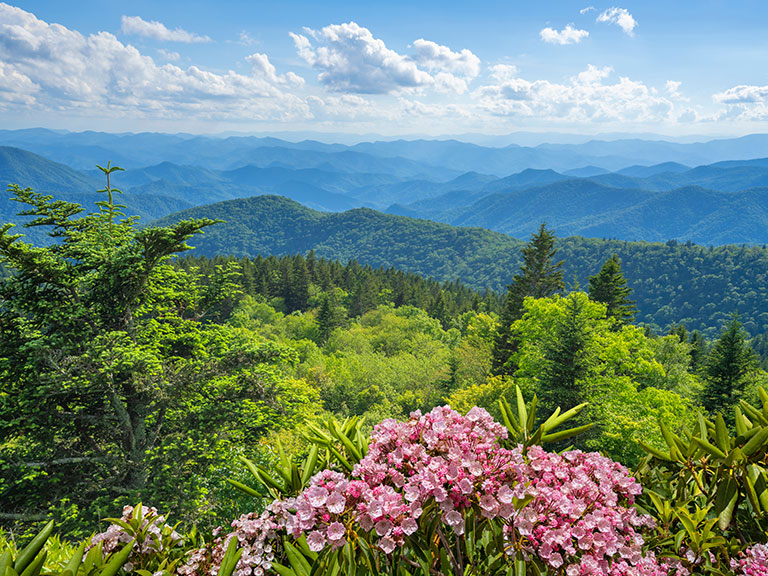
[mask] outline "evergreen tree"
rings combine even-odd
[[[511,325],[523,316],[523,299],[528,296],[536,298],[549,297],[564,289],[562,266],[563,262],[552,262],[557,251],[554,245],[555,235],[546,229],[546,224],[542,223],[537,233],[533,234],[528,244],[522,249],[523,263],[519,273],[514,276],[512,282],[508,287],[506,299],[500,318],[494,345],[492,370],[494,374],[510,374],[513,370],[507,364],[516,347],[511,332]]]
[[[747,341],[747,336],[736,316],[732,320],[712,347],[704,367],[705,384],[703,392],[702,403],[709,412],[721,412],[725,416],[730,415],[731,407],[737,402],[750,378],[758,364],[757,357]]]
[[[93,494],[103,489],[115,494],[137,493],[146,487],[150,449],[159,444],[166,416],[181,402],[193,378],[204,327],[199,321],[212,305],[235,292],[230,273],[223,270],[219,280],[200,285],[193,274],[164,264],[171,255],[187,250],[186,240],[215,222],[209,219],[185,220],[168,227],[136,229],[134,219],[118,219],[119,206],[114,204],[108,179],[109,200],[98,204],[101,211],[83,216],[81,206],[13,186],[14,199],[29,206],[25,214],[35,217],[27,226],[51,226],[49,235],[62,241],[45,248],[21,242],[21,235],[10,234],[11,224],[0,226],[0,258],[18,273],[0,284],[0,430],[0,512],[4,518],[48,508],[60,495],[61,488],[79,504],[93,500]],[[30,475],[34,461],[43,462],[44,475]]]
[[[632,322],[636,309],[633,301],[628,298],[631,291],[622,273],[620,261],[617,255],[613,254],[606,262],[598,274],[589,278],[589,295],[592,300],[607,304],[607,315],[617,320],[619,325],[627,324]]]
[[[588,300],[583,293],[572,293],[565,301],[565,314],[554,327],[554,336],[544,347],[545,368],[540,380],[539,396],[546,412],[552,412],[558,407],[564,412],[585,401],[581,386],[582,382],[588,374],[591,365],[590,360],[589,346],[591,330],[590,320],[584,313]]]
[[[301,311],[305,311],[308,307],[310,279],[305,260],[298,254],[293,260],[290,271],[290,287],[285,304],[288,312]]]
[[[704,367],[707,356],[707,344],[700,332],[695,330],[690,334],[689,343],[691,347],[690,354],[691,359],[690,368],[691,371],[696,374],[700,374]]]
[[[346,312],[339,301],[339,295],[340,289],[335,288],[321,295],[321,305],[317,315],[318,328],[320,335],[320,342],[325,343],[332,332],[336,328],[343,325],[346,318]]]

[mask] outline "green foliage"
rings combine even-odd
[[[185,241],[213,223],[212,219],[183,221],[168,227],[136,229],[134,218],[120,219],[119,206],[113,203],[113,188],[108,180],[105,200],[96,213],[84,215],[81,206],[13,186],[16,200],[28,206],[29,227],[45,227],[56,242],[47,247],[34,247],[10,233],[11,225],[0,227],[0,258],[15,272],[0,284],[0,517],[3,523],[39,521],[50,515],[68,523],[64,528],[75,535],[86,532],[103,510],[142,494],[182,518],[208,521],[227,496],[221,490],[227,460],[276,428],[289,425],[317,411],[318,394],[302,380],[293,378],[293,350],[253,338],[253,334],[211,321],[227,316],[238,294],[236,265],[229,263],[214,266],[204,275],[193,267],[177,268],[166,262],[169,256],[188,249]],[[117,169],[109,164],[103,171],[108,176]]]
[[[638,328],[631,325],[617,326],[616,320],[607,317],[605,304],[590,301],[585,293],[575,292],[563,297],[525,300],[525,315],[512,326],[513,333],[520,345],[513,361],[517,368],[512,376],[523,388],[538,395],[544,407],[550,411],[560,407],[564,410],[585,402],[590,406],[581,416],[581,423],[594,422],[596,428],[577,442],[577,446],[601,450],[626,464],[633,464],[643,454],[635,444],[636,438],[658,444],[662,438],[654,431],[656,422],[661,415],[679,423],[690,421],[694,415],[692,400],[681,397],[676,387],[688,382],[677,373],[673,379],[668,376],[664,366],[656,356],[658,346]],[[689,387],[680,392],[689,393]]]
[[[227,224],[212,230],[197,242],[196,254],[212,257],[225,254],[242,257],[306,253],[313,249],[318,257],[376,267],[394,268],[443,281],[460,281],[475,290],[504,290],[521,268],[523,242],[496,232],[475,228],[457,228],[432,222],[378,213],[365,209],[340,213],[324,213],[313,211],[287,199],[269,196],[200,207],[173,217],[201,216],[225,219]],[[637,306],[636,320],[660,333],[679,322],[713,339],[737,310],[748,333],[753,336],[761,335],[768,319],[764,304],[768,296],[764,274],[768,261],[768,247],[733,245],[710,247],[681,242],[633,242],[574,236],[558,239],[555,244],[558,257],[563,260],[563,277],[586,287],[590,276],[597,274],[614,253],[622,263],[622,270]]]
[[[589,278],[589,295],[592,300],[606,304],[608,316],[614,318],[620,323],[631,323],[636,311],[634,304],[628,297],[631,291],[621,271],[621,265],[617,255],[613,254],[605,263],[598,274]]]
[[[704,367],[705,385],[702,394],[702,403],[707,410],[713,413],[731,414],[731,408],[742,396],[746,386],[750,379],[754,379],[754,373],[757,367],[757,356],[747,342],[747,338],[738,319],[735,316],[711,349]]]
[[[678,434],[661,423],[661,430],[665,443],[663,449],[643,445],[648,455],[636,472],[644,488],[643,507],[656,516],[658,523],[654,544],[666,547],[687,566],[702,569],[706,566],[727,571],[729,557],[748,544],[765,541],[768,536],[768,394],[760,388],[762,407],[758,408],[744,401],[732,411],[735,430],[729,430],[723,416],[719,413],[712,421],[699,416],[694,427],[686,427]],[[686,558],[686,550],[692,550],[692,558]]]
[[[526,297],[541,298],[548,297],[564,289],[562,266],[563,262],[552,262],[556,252],[554,234],[546,229],[546,225],[542,223],[537,233],[533,234],[529,242],[521,250],[523,261],[519,273],[514,276],[508,288],[505,303],[501,315],[494,345],[492,370],[497,374],[511,372],[512,368],[508,365],[517,347],[511,333],[511,325],[523,315],[523,302]]]

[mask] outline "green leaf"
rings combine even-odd
[[[87,541],[83,541],[78,547],[73,555],[66,564],[64,568],[64,572],[70,571],[73,576],[76,576],[78,569],[82,563],[85,548]]]
[[[244,493],[254,497],[258,498],[262,496],[259,492],[252,488],[242,483],[232,479],[228,478],[225,480],[231,485]]]
[[[238,542],[237,538],[232,538],[228,545],[220,566],[218,576],[231,576],[234,571],[243,552],[243,548],[238,548]]]
[[[590,423],[582,426],[542,436],[542,442],[557,442],[583,433],[590,429],[594,426],[594,423]]]
[[[718,448],[710,443],[706,440],[699,437],[695,436],[691,439],[706,452],[715,457],[725,459],[727,455]]]
[[[34,559],[26,568],[21,574],[20,576],[39,576],[43,566],[48,554],[47,551],[41,551]]]
[[[518,416],[518,421],[521,427],[525,427],[528,420],[528,416],[525,404],[520,387],[516,385],[516,393]]]
[[[0,576],[4,575],[7,568],[12,566],[13,560],[10,549],[6,548],[0,557]]]
[[[130,540],[119,552],[113,554],[112,558],[106,563],[100,572],[99,576],[115,576],[127,561],[133,549],[134,540]]]
[[[768,438],[768,427],[762,427],[742,448],[742,452],[748,457],[752,456],[757,450],[764,447]]]
[[[43,548],[53,529],[53,522],[51,519],[44,527],[33,539],[26,547],[19,552],[13,567],[16,572],[20,574],[30,565],[38,554]]]
[[[309,576],[311,571],[311,566],[301,552],[290,542],[285,538],[283,542],[286,553],[291,566],[298,576]]]
[[[722,531],[729,526],[734,512],[738,497],[738,487],[737,483],[732,477],[728,477],[725,481],[720,484],[717,491],[715,499],[715,512],[718,516],[718,525]]]
[[[643,441],[638,441],[638,443],[642,449],[646,452],[659,459],[667,461],[673,460],[669,454],[665,454],[659,450],[642,442]]]
[[[308,483],[314,472],[318,458],[319,448],[317,444],[312,444],[307,457],[303,464],[301,479],[302,488]]]
[[[715,437],[717,445],[722,452],[727,453],[730,447],[730,438],[727,431],[725,422],[721,414],[717,414],[715,422],[715,428],[716,432]]]
[[[285,566],[276,562],[272,562],[272,568],[281,576],[297,576],[297,573],[291,568]]]

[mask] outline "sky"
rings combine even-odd
[[[116,132],[255,133],[315,132],[393,136],[495,135],[519,132],[555,132],[572,134],[649,133],[680,137],[689,135],[732,136],[768,131],[768,3],[762,2],[623,0],[616,4],[567,1],[490,1],[376,0],[188,1],[36,0],[0,5],[0,129],[39,128]]]

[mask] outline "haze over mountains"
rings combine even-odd
[[[115,176],[114,184],[123,190],[122,202],[145,222],[185,208],[264,194],[283,195],[316,210],[337,212],[362,207],[462,226],[483,227],[525,239],[543,220],[561,236],[577,235],[651,241],[686,240],[705,244],[768,243],[768,134],[699,143],[627,140],[494,148],[454,141],[395,141],[362,143],[350,146],[312,141],[290,142],[279,139],[241,136],[221,138],[184,135],[148,134],[62,133],[41,129],[0,132],[0,179],[90,205],[102,183],[96,164],[110,161],[127,169]],[[0,219],[13,220],[17,207],[8,203],[7,194],[0,203]]]

